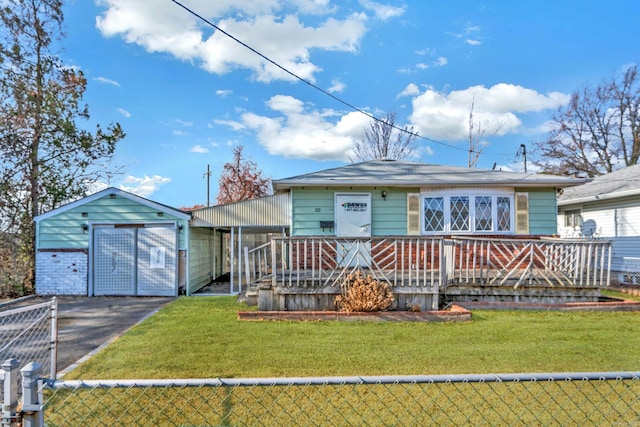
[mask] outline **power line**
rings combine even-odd
[[[362,114],[380,123],[391,127],[399,131],[420,139],[452,149],[468,152],[469,149],[452,145],[429,138],[387,122],[362,109],[357,107],[351,103],[340,98],[305,79],[299,76],[263,54],[259,51],[232,35],[191,9],[187,7],[177,0],[170,0],[174,3],[192,15],[236,42],[287,74],[329,97],[353,110]],[[495,154],[505,156],[506,154]]]

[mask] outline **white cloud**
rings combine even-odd
[[[191,9],[235,37],[304,79],[314,81],[314,75],[322,69],[310,59],[312,50],[356,52],[367,29],[365,25],[367,17],[362,11],[336,17],[318,18],[319,15],[335,12],[336,8],[326,0],[294,0],[290,2],[281,2],[274,0],[259,0],[250,2],[194,0],[188,5]],[[152,0],[125,1],[121,0],[100,0],[104,10],[96,21],[96,26],[105,37],[119,36],[129,43],[134,43],[144,47],[147,51],[168,53],[179,59],[196,63],[209,72],[223,74],[238,68],[250,69],[255,80],[266,82],[274,80],[293,80],[292,76],[265,61],[257,55],[219,31],[206,27],[195,17],[172,2],[159,2]],[[397,8],[387,7],[368,1],[387,19],[398,14]],[[306,24],[305,17],[313,15]]]
[[[386,20],[404,15],[405,10],[404,8],[387,5],[370,0],[360,0],[360,4],[366,9],[372,11],[377,18],[382,20]]]
[[[179,119],[175,119],[174,121],[181,126],[185,127],[189,127],[193,126],[193,122],[191,121],[187,121]]]
[[[417,95],[421,92],[420,91],[419,87],[415,84],[411,83],[396,96],[396,99],[403,97],[409,96],[413,96]]]
[[[116,110],[123,116],[127,118],[130,118],[131,116],[130,112],[122,108],[117,108]]]
[[[171,179],[157,175],[150,177],[146,175],[140,178],[129,175],[127,176],[119,187],[121,189],[140,196],[143,197],[148,197],[154,193],[161,186],[171,181]]]
[[[262,116],[252,113],[246,113],[242,115],[242,122],[246,127],[256,131],[259,143],[272,155],[279,155],[290,158],[303,158],[321,160],[347,160],[352,149],[355,139],[360,138],[370,119],[361,113],[353,112],[342,115],[332,110],[312,110],[306,107],[303,102],[290,96],[278,95],[271,98],[266,104],[270,109],[279,114],[275,117]]]
[[[474,103],[474,122],[480,123],[482,128],[489,134],[504,135],[510,133],[517,133],[521,131],[522,121],[519,114],[542,111],[548,109],[553,109],[569,101],[569,95],[556,92],[552,92],[545,95],[521,86],[501,83],[488,88],[481,86],[474,86],[466,89],[445,93],[429,88],[412,99],[413,111],[409,118],[421,135],[437,139],[448,140],[461,140],[468,138],[470,106]],[[415,92],[415,87],[409,89]]]
[[[331,85],[328,90],[331,93],[342,93],[346,88],[346,84],[336,79],[333,79]]]
[[[233,90],[217,90],[216,93],[216,95],[221,96],[219,97],[225,98],[230,95],[233,94]]]
[[[466,39],[465,42],[466,43],[473,46],[476,46],[481,44],[481,41],[479,40],[470,39]]]
[[[101,83],[111,85],[118,87],[120,87],[120,85],[117,81],[113,80],[103,77],[97,77],[92,80],[94,80]]]
[[[214,119],[214,123],[220,125],[222,125],[230,127],[233,131],[238,131],[246,129],[246,126],[242,123],[237,121],[229,120]]]
[[[190,148],[189,152],[201,154],[207,153],[210,151],[205,147],[204,147],[199,144],[196,145]]]

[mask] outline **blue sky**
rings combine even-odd
[[[535,158],[534,142],[543,140],[551,114],[578,88],[599,83],[640,60],[637,21],[640,11],[638,0],[582,1],[490,1],[256,0],[181,0],[182,4],[294,73],[348,103],[379,117],[395,111],[397,126],[411,125],[421,135],[414,161],[467,167],[469,109],[474,104],[474,126],[483,130],[486,144],[477,164],[481,168],[499,167],[522,171],[522,161],[514,162],[520,145],[526,143],[530,160]],[[278,179],[347,164],[354,141],[359,140],[370,119],[304,83],[291,78],[244,47],[202,22],[170,0],[76,0],[65,5],[66,36],[61,54],[64,64],[80,68],[89,80],[85,99],[92,115],[88,126],[119,121],[127,135],[117,148],[115,164],[123,169],[109,184],[175,207],[206,203],[206,181],[203,176],[209,163],[212,171],[210,199],[214,201],[222,165],[231,159],[233,146],[243,145],[245,156],[256,163],[267,177]]]

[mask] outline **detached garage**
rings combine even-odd
[[[88,295],[110,295],[173,296],[178,295],[178,289],[186,283],[186,262],[188,239],[189,214],[115,188],[110,188],[36,217],[36,293],[43,295],[61,294]]]

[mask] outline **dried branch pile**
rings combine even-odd
[[[334,302],[339,311],[354,312],[372,312],[389,310],[394,300],[393,295],[387,283],[378,281],[370,276],[365,276],[360,272],[350,275],[342,286],[342,294],[336,297]]]

